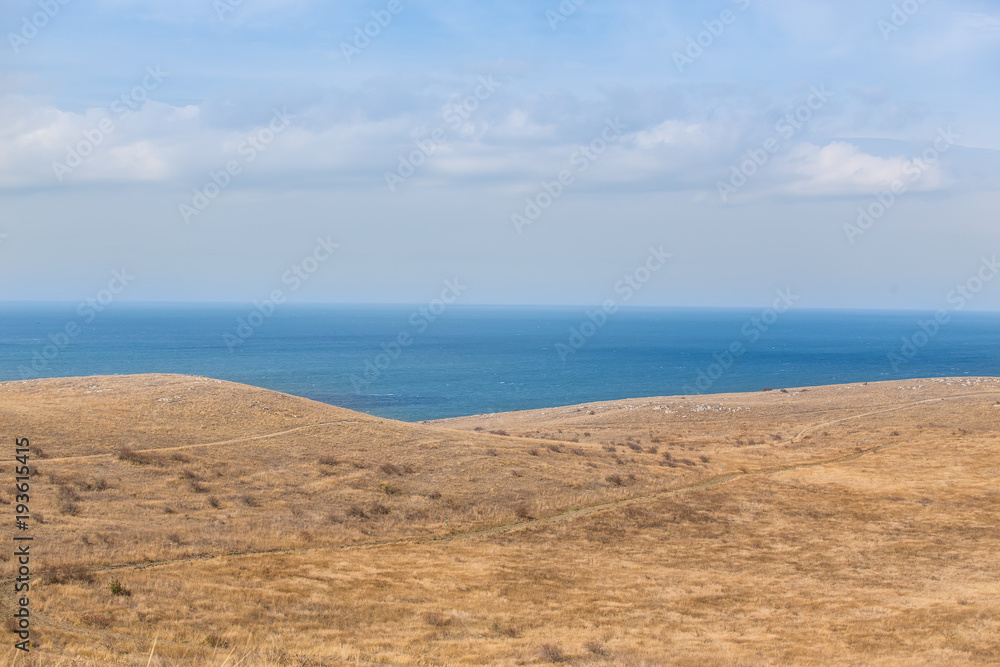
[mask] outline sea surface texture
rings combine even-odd
[[[177,373],[207,376],[269,388],[389,418],[411,421],[635,397],[752,391],[824,384],[942,376],[1000,376],[1000,313],[951,313],[942,325],[928,312],[791,311],[778,315],[747,310],[640,309],[590,318],[586,308],[452,307],[438,314],[410,306],[330,306],[282,304],[266,316],[250,306],[222,305],[181,306],[113,304],[101,312],[71,304],[0,304],[0,381],[104,374]]]

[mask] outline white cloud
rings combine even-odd
[[[802,195],[843,195],[866,194],[891,188],[894,182],[902,182],[911,190],[930,190],[941,189],[948,183],[939,162],[925,162],[919,158],[893,157],[881,157],[864,153],[858,146],[842,141],[835,141],[823,147],[809,143],[799,144],[777,161],[776,170],[783,182],[779,189],[790,193]]]

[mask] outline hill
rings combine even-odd
[[[8,382],[0,384],[0,418],[6,439],[30,437],[33,454],[33,638],[40,646],[17,664],[547,664],[828,664],[991,664],[1000,653],[998,609],[1000,378],[959,378],[817,387],[747,394],[638,399],[411,424],[386,420],[266,390],[192,376],[147,375]],[[13,521],[14,489],[6,483],[0,496]],[[8,619],[13,596],[8,577],[1,601]]]

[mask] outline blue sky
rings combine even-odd
[[[778,289],[792,289],[807,307],[937,309],[1000,250],[1000,130],[996,121],[1000,64],[1000,12],[995,3],[932,0],[893,2],[754,0],[707,2],[563,2],[480,3],[400,0],[394,15],[383,1],[244,0],[221,15],[214,0],[7,0],[0,16],[0,300],[84,300],[124,267],[136,276],[121,300],[255,300],[282,286],[281,275],[312,253],[320,235],[341,246],[292,297],[298,301],[424,303],[455,277],[468,285],[466,303],[599,304],[660,245],[673,256],[635,298],[634,305],[763,307]],[[390,20],[366,46],[346,56],[342,46],[373,20],[372,12]],[[968,308],[1000,310],[999,280],[982,286]],[[69,152],[90,152],[73,167]],[[693,55],[678,68],[677,53]]]

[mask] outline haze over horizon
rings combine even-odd
[[[445,0],[324,3],[313,0],[98,0],[92,3],[11,0],[0,13],[0,301],[82,301],[107,288],[115,270],[135,276],[114,299],[127,302],[255,301],[281,288],[290,302],[421,304],[438,297],[448,279],[468,285],[456,303],[588,306],[616,298],[618,282],[642,269],[654,251],[670,255],[624,306],[766,307],[782,289],[800,295],[799,308],[954,309],[949,295],[964,287],[966,310],[1000,310],[1000,281],[992,281],[1000,240],[994,212],[1000,209],[1000,132],[995,119],[1000,42],[1000,10],[988,1],[794,3],[789,0],[724,0],[712,3],[513,0],[500,6],[466,6]]]

